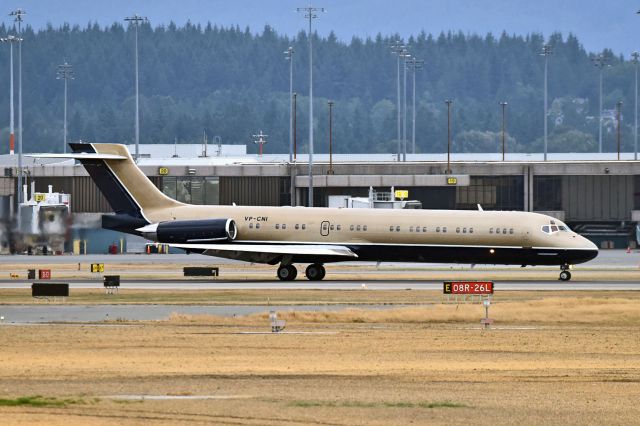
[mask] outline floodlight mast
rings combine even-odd
[[[139,79],[138,49],[138,28],[141,23],[147,23],[149,18],[135,14],[131,16],[123,19],[135,27],[135,160],[137,163],[139,156]]]
[[[313,142],[313,58],[312,41],[313,37],[312,30],[312,23],[313,19],[317,18],[317,12],[325,12],[325,8],[319,7],[313,7],[310,5],[307,7],[297,8],[297,12],[305,12],[304,17],[308,20],[309,56],[309,160],[308,164],[309,168],[308,204],[309,207],[313,207],[313,153],[314,149]]]
[[[553,53],[550,44],[544,44],[540,55],[544,56],[545,60],[544,65],[544,161],[548,160],[547,159],[548,151],[548,57]]]
[[[4,38],[0,38],[0,42],[9,43],[10,47],[10,115],[10,126],[9,149],[9,153],[14,156],[15,150],[15,136],[14,113],[14,77],[13,54],[13,44],[23,40],[13,35],[10,35]]]
[[[290,47],[284,52],[285,56],[285,59],[289,61],[289,96],[290,118],[290,123],[289,152],[289,162],[292,163],[293,161],[293,97],[293,58],[294,48]]]
[[[632,56],[635,67],[635,88],[634,92],[635,104],[634,134],[634,160],[638,160],[638,65],[640,57],[640,52],[634,51],[631,56]]]
[[[407,137],[406,133],[407,115],[407,62],[410,60],[411,56],[407,51],[402,55],[403,59],[404,70],[403,81],[403,132],[402,136],[403,156],[403,162],[406,162],[407,148]]]
[[[402,144],[401,139],[401,108],[400,104],[401,100],[400,79],[400,60],[402,56],[403,52],[406,52],[405,46],[397,39],[391,46],[392,53],[397,55],[397,161],[401,161]]]
[[[416,138],[415,140],[416,132],[416,71],[417,71],[423,68],[424,60],[417,60],[414,55],[409,62],[410,69],[413,73],[413,88],[412,111],[412,154],[416,154]]]
[[[57,77],[58,80],[64,80],[64,125],[63,148],[63,152],[66,153],[67,143],[67,137],[68,133],[67,126],[67,87],[69,79],[73,80],[74,76],[73,67],[65,61],[65,63],[58,66]]]
[[[599,54],[592,59],[593,65],[599,69],[599,140],[598,138],[599,146],[599,152],[602,153],[603,145],[603,132],[602,128],[603,120],[603,69],[607,64],[608,60],[603,54]]]
[[[18,107],[18,186],[17,197],[19,205],[22,201],[23,203],[22,196],[23,193],[22,188],[22,163],[23,143],[22,108],[22,76],[21,57],[22,59],[21,50],[22,42],[21,33],[21,26],[23,21],[23,17],[27,13],[22,9],[17,9],[9,13],[9,16],[14,16],[14,22],[17,23],[18,29]]]

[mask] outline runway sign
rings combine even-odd
[[[32,284],[32,297],[69,297],[69,283],[39,283],[37,282]]]
[[[490,281],[445,281],[443,287],[443,293],[453,295],[479,295],[494,294],[494,283]]]
[[[91,272],[94,273],[103,273],[104,271],[104,264],[102,263],[92,263],[91,266]]]

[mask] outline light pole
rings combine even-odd
[[[10,155],[14,155],[15,140],[14,131],[14,78],[13,53],[13,44],[23,40],[19,38],[12,35],[10,35],[5,38],[0,38],[1,42],[9,43],[10,47],[10,128],[9,151]]]
[[[602,137],[603,111],[603,69],[607,64],[607,58],[600,54],[591,59],[593,63],[599,70],[599,140],[598,138],[599,146],[599,152],[602,153],[603,145]]]
[[[504,163],[505,159],[505,133],[506,111],[506,107],[508,103],[504,101],[499,103],[500,106],[501,104],[502,110],[502,137],[501,135],[502,141],[502,160]]]
[[[313,58],[312,41],[313,37],[312,30],[312,20],[317,17],[317,12],[325,12],[324,8],[311,7],[311,5],[303,8],[297,8],[297,12],[305,12],[304,17],[308,20],[309,56],[309,160],[308,164],[309,168],[308,203],[308,207],[313,207],[313,153],[314,149],[313,144]]]
[[[74,79],[74,74],[72,65],[71,65],[66,62],[63,64],[58,66],[57,77],[58,80],[64,80],[64,125],[63,148],[63,152],[66,153],[67,143],[67,87],[69,79]]]
[[[148,18],[140,16],[137,14],[132,15],[134,16],[127,17],[123,20],[127,21],[135,27],[135,161],[137,161],[139,157],[139,84],[138,71],[139,67],[138,62],[138,28],[141,22],[148,22]]]
[[[422,69],[424,62],[423,60],[417,60],[414,55],[409,62],[410,69],[413,74],[413,83],[412,87],[413,91],[412,102],[412,154],[416,154],[416,143],[415,139],[416,133],[416,77],[416,71]]]
[[[406,162],[407,148],[407,131],[406,133],[407,117],[407,73],[408,61],[410,61],[411,55],[406,51],[402,54],[404,66],[403,87],[403,132],[402,136],[403,156],[403,162]]]
[[[638,160],[638,65],[640,57],[640,53],[636,51],[632,53],[633,60],[635,67],[635,87],[634,94],[635,102],[634,107],[635,105],[634,132],[634,160]]]
[[[18,38],[18,198],[18,205],[23,201],[22,198],[23,191],[22,190],[22,156],[23,148],[22,144],[23,138],[22,113],[22,75],[21,60],[22,56],[21,54],[22,38]],[[14,16],[14,22],[16,22],[18,26],[18,37],[21,37],[21,25],[23,21],[23,16],[27,13],[21,9],[17,9],[9,13],[9,16]]]
[[[330,100],[329,102],[328,100],[329,114],[329,169],[328,174],[332,175],[334,174],[332,160],[332,110],[334,103],[335,102]]]
[[[616,105],[617,113],[617,159],[620,160],[621,152],[621,108],[623,104],[623,102],[622,101],[618,101]]]
[[[289,95],[290,117],[290,133],[289,156],[289,162],[291,163],[293,160],[293,56],[294,50],[291,46],[284,52],[285,56],[285,59],[289,61]]]
[[[544,44],[540,55],[544,56],[545,60],[544,65],[544,161],[548,160],[547,159],[548,149],[548,57],[552,54],[552,50],[550,44]]]
[[[451,107],[453,100],[445,100],[447,107],[447,165],[446,174],[449,175],[451,174],[450,160],[451,150],[451,117],[450,113]]]
[[[297,158],[297,93],[294,92],[293,95],[293,161],[295,162]]]
[[[393,43],[391,47],[393,53],[397,55],[397,155],[398,153],[397,161],[401,161],[401,154],[402,150],[401,139],[401,106],[400,102],[401,98],[400,83],[400,60],[402,56],[406,51],[405,46],[398,40]]]

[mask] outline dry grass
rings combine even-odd
[[[529,324],[546,325],[569,324],[586,324],[616,326],[640,326],[640,300],[623,298],[581,297],[547,297],[537,300],[496,302],[490,306],[490,317],[494,318],[498,324]],[[278,311],[278,318],[295,324],[316,323],[412,323],[420,324],[431,323],[477,323],[480,318],[484,316],[484,307],[477,304],[433,304],[425,306],[367,310],[361,309],[348,309],[337,311]],[[233,318],[210,315],[190,315],[174,313],[168,321],[178,323],[225,324],[247,325],[264,324],[268,318],[268,312]]]
[[[0,371],[0,399],[17,402],[23,395],[41,395],[44,401],[91,401],[58,406],[0,405],[2,424],[201,424],[297,425],[302,424],[344,425],[437,424],[636,424],[640,418],[640,297],[634,293],[589,292],[587,298],[571,292],[560,298],[546,293],[517,292],[511,298],[500,296],[490,310],[498,325],[513,324],[517,326],[479,330],[480,305],[440,305],[372,310],[307,313],[279,312],[289,323],[287,329],[307,334],[258,334],[252,332],[269,330],[266,314],[232,318],[174,316],[170,321],[81,326],[63,325],[23,326],[0,325],[2,364]],[[109,395],[214,395],[221,399],[115,402]]]

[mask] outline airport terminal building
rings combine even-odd
[[[419,201],[424,209],[477,209],[479,204],[485,210],[515,210],[541,212],[560,218],[602,248],[625,248],[636,243],[636,224],[640,221],[640,161],[633,161],[633,154],[624,153],[619,161],[615,154],[550,154],[548,160],[544,162],[541,154],[512,154],[503,162],[498,154],[453,154],[451,164],[447,165],[446,154],[410,154],[406,162],[398,162],[394,154],[366,154],[334,155],[330,162],[327,154],[315,155],[313,169],[314,207],[327,207],[331,195],[367,196],[370,188],[386,192],[392,188],[406,190],[410,199]],[[288,155],[248,155],[244,146],[224,145],[205,153],[200,145],[156,145],[142,145],[138,164],[151,181],[167,195],[180,201],[196,204],[289,206],[308,204],[309,169],[307,155],[299,155],[295,162],[289,162]],[[46,191],[49,184],[57,191],[71,194],[71,213],[78,222],[98,224],[101,214],[111,212],[110,207],[82,166],[72,160],[25,158],[24,163],[26,180],[35,182],[36,191]],[[4,169],[4,176],[0,178],[0,196],[15,203],[16,176],[16,156],[0,156],[0,164]]]

